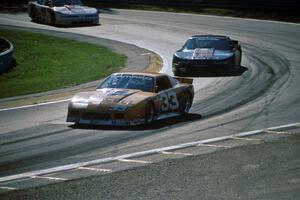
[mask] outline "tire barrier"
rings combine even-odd
[[[12,44],[7,40],[3,38],[0,37],[0,74],[7,71],[14,66],[13,52],[14,48]]]

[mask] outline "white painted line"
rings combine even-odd
[[[172,151],[199,145],[200,144],[206,144],[223,141],[229,140],[233,137],[243,137],[255,135],[263,132],[267,129],[262,129],[246,132],[225,136],[208,139],[186,143],[165,147],[154,149],[133,153],[121,155],[120,156],[104,158],[83,162],[76,163],[55,167],[46,169],[33,171],[19,174],[2,177],[0,177],[0,183],[18,179],[47,174],[75,169],[81,167],[89,166],[106,163],[120,160],[121,159],[127,159],[137,157],[145,156],[159,153],[163,151]],[[298,123],[289,124],[285,125],[268,128],[267,130],[274,130],[284,128],[294,127],[300,125],[299,121]]]
[[[56,101],[48,102],[36,104],[27,105],[23,106],[8,108],[0,109],[0,113],[2,111],[7,111],[21,109],[33,107],[47,105],[59,103],[70,101],[70,99],[64,99],[66,100],[62,100]]]
[[[112,170],[108,169],[97,168],[89,167],[80,167],[76,169],[82,170],[86,170],[100,172],[112,172]]]
[[[300,122],[297,123],[289,124],[278,126],[265,129],[264,128],[264,132],[266,130],[275,130],[285,128],[295,127],[300,126]]]
[[[0,189],[7,190],[16,190],[18,188],[10,187],[0,187]]]
[[[277,131],[269,130],[265,130],[266,133],[275,134],[281,135],[280,134],[286,135],[290,135],[291,133],[284,131]]]
[[[151,53],[143,53],[140,55],[144,56],[147,55],[151,55]]]
[[[199,144],[196,146],[203,147],[209,147],[222,148],[232,148],[230,146],[220,145],[205,144],[204,144]]]
[[[152,162],[140,160],[126,159],[118,159],[118,161],[123,162],[138,163],[147,164],[151,164]]]
[[[61,178],[53,177],[39,176],[31,176],[31,178],[36,179],[45,179],[59,181],[65,181],[69,179]]]
[[[188,153],[176,152],[164,151],[159,152],[164,155],[182,155],[187,156],[191,156],[194,154]]]
[[[251,141],[262,141],[262,139],[253,138],[241,137],[232,137],[232,139],[240,140]]]

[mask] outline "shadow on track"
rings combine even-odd
[[[101,23],[97,24],[83,23],[82,24],[80,23],[76,24],[68,25],[62,25],[54,24],[56,25],[48,24],[44,24],[47,25],[52,26],[58,28],[73,28],[88,27],[92,27],[99,26],[103,25]],[[38,23],[40,22],[36,22],[34,23]],[[45,23],[41,23],[39,24],[43,24]]]
[[[118,15],[119,13],[119,12],[110,8],[102,8],[97,10],[100,12],[98,13],[103,14],[101,13],[105,14]]]
[[[79,27],[77,28],[84,27],[93,27],[100,26],[103,25],[99,22],[98,24],[88,23],[77,23],[66,25],[64,25],[54,24],[41,22],[37,20],[31,20],[32,23],[41,24],[50,26],[58,28],[75,28]]]
[[[191,122],[196,121],[201,119],[203,117],[199,114],[194,113],[190,113],[184,116],[179,116],[165,119],[156,121],[152,122],[154,123],[144,125],[130,126],[126,127],[98,125],[79,125],[81,124],[75,125],[68,126],[74,129],[79,129],[98,130],[120,130],[129,131],[127,130],[133,131],[152,130],[159,129],[177,124],[187,122]]]

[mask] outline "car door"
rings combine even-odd
[[[179,107],[179,102],[177,94],[175,89],[173,88],[171,83],[168,77],[166,76],[161,76],[156,79],[156,90],[158,93],[159,109],[159,113],[162,113],[160,114],[171,112],[178,111]]]

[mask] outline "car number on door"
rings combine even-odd
[[[170,92],[161,93],[159,96],[159,100],[161,109],[162,112],[173,111],[178,109],[179,108],[179,104],[177,96],[175,92],[174,91],[170,91]]]

